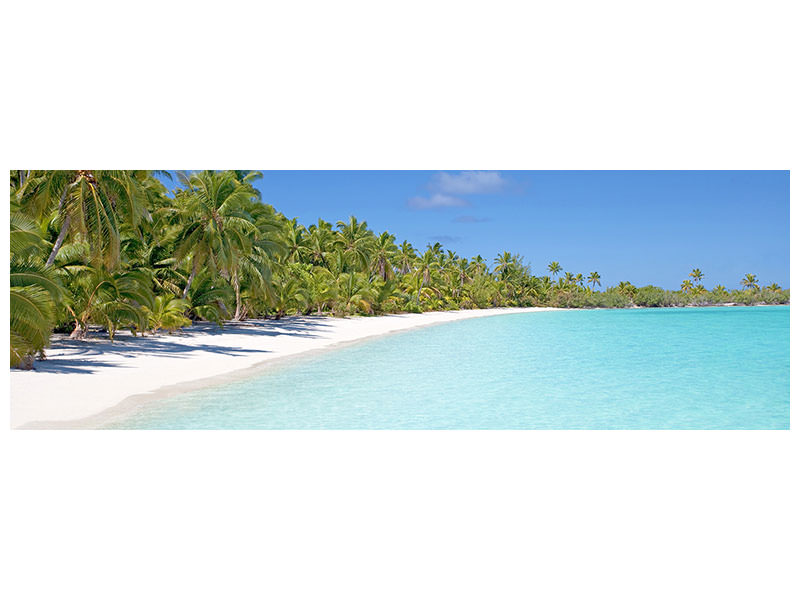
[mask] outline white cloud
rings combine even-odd
[[[442,208],[469,206],[468,202],[460,198],[440,193],[436,193],[428,197],[417,197],[411,198],[408,202],[409,207],[420,210]]]
[[[498,172],[480,171],[466,171],[456,174],[452,174],[444,172],[439,173],[435,176],[431,185],[434,190],[444,194],[484,194],[498,192],[506,185],[506,182]]]

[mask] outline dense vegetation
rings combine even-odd
[[[785,303],[790,293],[774,284],[763,289],[753,274],[744,276],[742,290],[704,289],[699,268],[674,292],[651,286],[637,288],[627,281],[599,292],[600,274],[565,273],[557,261],[550,264],[546,275],[535,276],[519,255],[501,252],[489,263],[480,256],[465,259],[435,243],[421,250],[387,232],[376,234],[355,217],[333,224],[320,220],[309,228],[287,218],[262,200],[252,182],[262,175],[253,171],[207,171],[177,174],[176,188],[169,192],[152,171],[11,171],[10,254],[11,366],[31,367],[34,356],[41,354],[54,330],[82,339],[92,326],[99,326],[111,336],[123,328],[139,333],[178,329],[200,319],[218,322],[304,313],[346,315],[513,306],[602,307],[703,305],[715,303]]]

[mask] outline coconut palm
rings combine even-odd
[[[687,279],[687,280],[682,281],[680,290],[685,293],[689,293],[693,290],[693,285],[692,281],[691,281]]]
[[[149,329],[153,334],[159,329],[163,329],[171,333],[180,328],[188,326],[192,322],[183,315],[189,308],[189,304],[186,300],[170,295],[156,296],[153,302],[152,308],[145,308]]]
[[[286,222],[282,241],[286,251],[286,261],[297,263],[303,262],[303,259],[309,254],[305,245],[306,228],[303,225],[299,224],[296,218]]]
[[[371,262],[373,272],[386,282],[394,276],[394,271],[392,261],[397,252],[397,247],[394,243],[395,237],[387,232],[383,232],[375,241],[373,249]]]
[[[741,281],[741,283],[745,289],[757,289],[759,288],[758,284],[758,280],[754,274],[748,273],[744,277]]]
[[[417,303],[419,305],[421,293],[424,288],[432,288],[433,274],[440,267],[439,258],[432,248],[429,247],[418,260],[415,273],[415,287],[417,294]]]
[[[558,273],[562,271],[562,268],[558,261],[552,261],[548,266],[548,270],[551,274],[553,278],[557,277]]]
[[[146,171],[77,170],[73,171],[45,171],[33,172],[17,190],[16,198],[22,211],[36,218],[46,218],[59,228],[49,256],[45,264],[51,266],[63,244],[71,237],[79,236],[89,244],[90,260],[93,264],[113,268],[119,264],[119,232],[121,223],[128,223],[135,227],[143,220],[148,219],[147,201],[152,195],[161,193],[163,187]]]
[[[690,276],[694,281],[698,285],[702,279],[703,279],[705,275],[703,274],[699,268],[695,268],[690,272]]]
[[[601,278],[598,272],[591,272],[589,276],[588,280],[594,290],[595,286],[600,284],[600,280]]]
[[[42,264],[38,261],[30,259],[19,260],[12,256],[10,268],[10,361],[12,367],[32,368],[34,355],[43,351],[49,344],[50,335],[55,325],[58,305],[64,296],[64,291],[53,268]]]
[[[369,312],[371,308],[372,295],[368,281],[365,275],[361,273],[342,273],[338,278],[336,282],[337,296],[337,312],[348,314],[355,311],[365,312]]]
[[[73,272],[68,283],[72,298],[66,308],[74,323],[74,328],[70,337],[76,339],[84,339],[88,333],[90,323],[96,323],[104,326],[112,340],[116,331],[122,327],[131,327],[133,331],[144,331],[148,324],[146,309],[153,309],[152,279],[145,270],[135,270],[110,272],[103,267],[87,267]]]
[[[331,252],[334,238],[331,224],[320,218],[317,224],[309,227],[305,242],[307,250],[307,255],[312,264],[322,266],[327,266],[326,256]]]
[[[411,272],[417,259],[417,255],[416,251],[408,241],[403,241],[403,243],[399,246],[396,261],[396,266],[400,275],[405,275]]]
[[[204,268],[209,269],[212,274],[219,273],[230,278],[238,297],[239,284],[237,263],[240,257],[252,249],[252,235],[258,232],[251,218],[241,207],[242,202],[254,197],[251,187],[240,182],[233,171],[218,172],[204,171],[189,176],[181,175],[181,179],[187,187],[178,197],[183,218],[183,227],[178,240],[175,257],[178,262],[188,260],[190,273],[181,296],[187,298],[193,281],[199,271]]]
[[[343,252],[345,258],[348,264],[357,270],[366,270],[369,264],[372,250],[374,243],[374,237],[368,229],[366,222],[360,222],[352,215],[348,222],[338,221],[336,226],[340,229],[336,234],[336,243]]]

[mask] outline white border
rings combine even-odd
[[[8,598],[314,598],[340,596],[351,598],[797,598],[798,433],[791,432],[186,432],[11,432],[2,427],[4,587]],[[25,2],[4,8],[6,77],[3,142],[4,167],[75,168],[80,165],[164,167],[512,169],[653,168],[790,169],[797,166],[796,21],[792,2],[554,3],[470,2],[215,4],[146,1],[136,4]]]

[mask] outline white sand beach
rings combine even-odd
[[[33,371],[11,370],[10,422],[11,428],[40,427],[69,428],[70,424],[109,410],[131,397],[158,391],[166,387],[219,377],[285,357],[412,328],[465,319],[513,313],[558,310],[550,308],[500,308],[491,309],[343,318],[307,316],[265,321],[255,320],[226,325],[222,330],[213,324],[198,324],[171,335],[165,333],[134,337],[126,332],[119,332],[112,344],[104,335],[82,341],[71,340],[66,336],[54,336],[45,361],[36,361]]]

